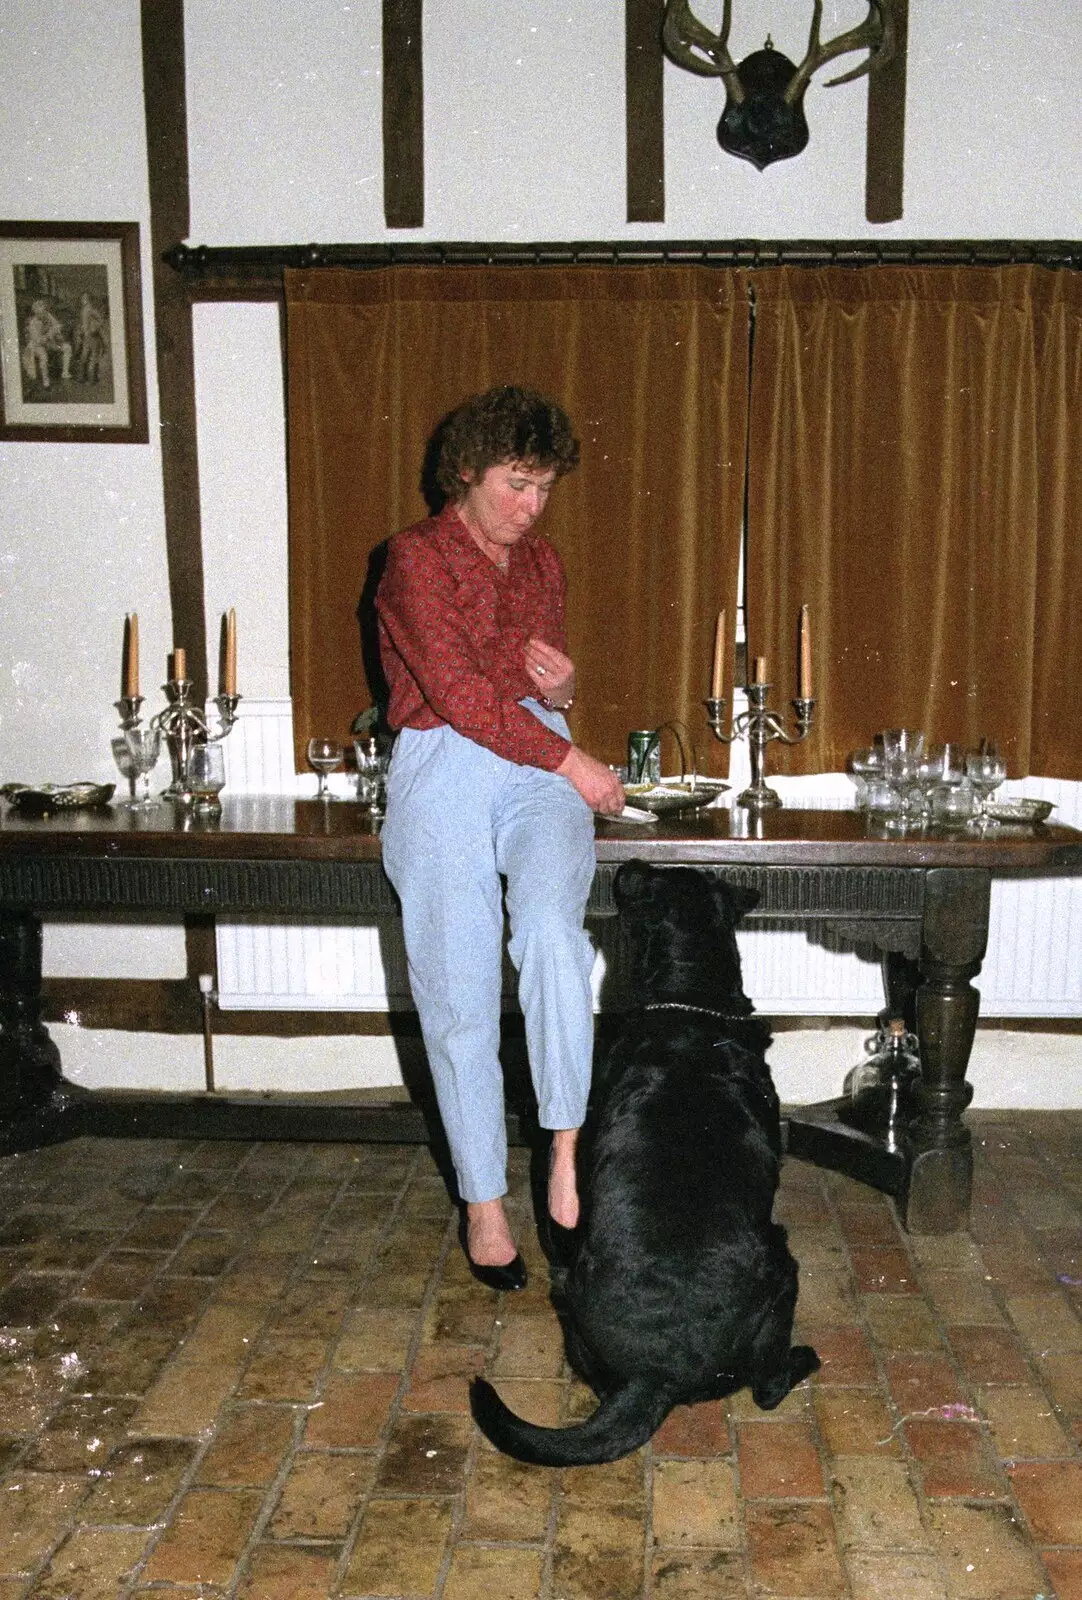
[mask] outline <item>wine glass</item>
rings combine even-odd
[[[220,793],[225,784],[224,750],[220,742],[213,741],[193,745],[188,753],[185,774],[187,784],[194,797],[194,810],[199,813],[216,815],[221,812]]]
[[[329,774],[337,769],[343,761],[344,753],[342,745],[336,740],[320,737],[311,737],[307,745],[307,758],[310,765],[318,774],[317,798],[325,802],[331,799],[328,784]]]
[[[978,807],[976,820],[983,825],[997,825],[995,819],[988,816],[987,808],[991,795],[1006,778],[1006,764],[994,745],[984,743],[979,750],[968,752],[965,759],[966,776],[978,796]]]
[[[919,808],[918,766],[924,751],[924,733],[904,728],[884,729],[882,736],[884,771],[887,782],[899,797],[896,814],[903,826]],[[914,791],[917,798],[914,806]]]
[[[133,775],[134,783],[132,798],[124,803],[132,809],[143,809],[156,803],[150,792],[150,775],[159,760],[161,744],[161,729],[153,724],[140,724],[124,731],[124,742],[129,768]]]

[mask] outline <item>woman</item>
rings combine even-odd
[[[522,1288],[527,1277],[506,1217],[506,1130],[499,1048],[503,878],[531,1070],[542,1126],[553,1131],[547,1205],[556,1224],[572,1228],[579,1218],[574,1149],[586,1107],[593,1039],[590,973],[594,954],[582,923],[594,869],[593,812],[616,813],[625,804],[622,787],[609,768],[572,744],[563,714],[573,702],[576,670],[565,652],[563,567],[552,545],[532,531],[555,481],[578,463],[578,442],[562,409],[535,393],[507,386],[472,397],[454,412],[443,427],[436,476],[448,503],[439,514],[393,537],[377,597],[382,662],[389,687],[388,720],[399,731],[389,776],[382,844],[384,866],[401,899],[410,980],[465,1212],[464,1244],[473,1275],[493,1288]]]

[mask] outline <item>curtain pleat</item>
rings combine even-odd
[[[727,606],[732,639],[741,533],[747,401],[748,306],[746,274],[691,268],[500,268],[299,271],[286,273],[290,500],[290,607],[295,740],[299,768],[310,733],[346,736],[352,718],[378,696],[378,665],[358,647],[358,601],[371,590],[386,537],[428,512],[420,483],[426,445],[440,419],[464,397],[498,383],[517,383],[553,396],[567,410],[582,441],[582,465],[554,488],[541,528],[561,551],[569,576],[568,634],[579,680],[571,727],[576,741],[603,760],[624,760],[628,730],[678,719],[690,730],[703,770],[725,771],[726,754],[707,734],[701,702],[708,692],[716,613]]]
[[[1082,778],[1082,706],[1074,683],[1065,696],[1060,667],[1082,663],[1067,596],[1078,573],[1079,294],[1074,276],[1021,266],[1001,269],[897,268],[762,271],[754,279],[756,303],[749,452],[748,565],[749,653],[766,656],[777,705],[794,693],[798,607],[812,610],[816,727],[806,743],[776,754],[775,771],[839,770],[850,752],[886,726],[919,726],[937,740],[997,740],[1014,777],[1036,770],[1050,776]]]

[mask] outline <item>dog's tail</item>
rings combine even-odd
[[[505,1453],[527,1464],[559,1467],[598,1464],[619,1460],[647,1442],[664,1420],[675,1402],[651,1379],[638,1378],[605,1396],[593,1414],[581,1423],[564,1428],[546,1428],[521,1420],[506,1406],[492,1386],[482,1378],[474,1378],[469,1392],[473,1417],[490,1441]]]

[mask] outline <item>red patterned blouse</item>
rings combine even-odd
[[[557,552],[545,538],[528,533],[510,547],[506,573],[492,563],[474,542],[453,506],[391,538],[387,563],[377,594],[381,658],[389,689],[388,720],[393,728],[431,729],[445,724],[510,761],[554,771],[564,759],[571,745],[516,702],[535,693],[525,671],[524,648],[531,634],[562,651],[566,649],[564,623],[565,574]]]

